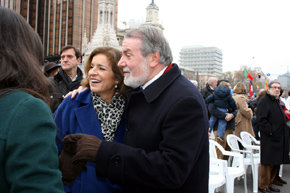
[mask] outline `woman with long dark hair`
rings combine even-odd
[[[49,106],[49,98],[48,87],[50,87],[49,81],[42,72],[41,67],[44,61],[42,44],[38,35],[24,19],[22,16],[6,8],[0,7],[0,110],[0,188],[1,192],[27,192],[56,193],[63,192],[63,186],[61,182],[61,174],[58,168],[57,148],[55,143],[56,129]]]

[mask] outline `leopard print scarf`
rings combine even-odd
[[[105,140],[108,141],[112,141],[114,140],[116,131],[119,125],[121,120],[125,105],[125,100],[120,96],[118,92],[116,92],[112,99],[110,104],[109,104],[103,99],[95,93],[92,92],[92,97],[94,108],[98,116],[98,118],[101,124],[102,133]]]

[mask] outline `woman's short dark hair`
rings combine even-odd
[[[39,98],[40,98],[49,103],[49,92],[47,88],[51,86],[50,82],[45,76],[42,71],[41,66],[44,62],[43,47],[40,39],[38,35],[24,19],[22,16],[11,10],[6,8],[0,7],[0,78],[0,89],[4,90],[11,89],[22,89]]]
[[[88,73],[90,69],[91,63],[93,59],[93,57],[99,54],[102,54],[106,56],[109,61],[113,72],[115,77],[118,81],[118,83],[117,88],[122,96],[125,97],[125,93],[127,88],[123,83],[124,77],[122,70],[118,67],[118,63],[122,55],[121,51],[111,47],[99,47],[95,49],[91,52],[91,53],[87,59],[86,63],[85,61],[84,69],[86,76],[87,77],[83,79],[81,84],[85,87],[89,87],[89,80]]]

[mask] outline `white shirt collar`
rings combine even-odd
[[[76,75],[73,79],[72,77],[72,81],[75,81],[77,79],[78,75]]]
[[[160,77],[161,77],[165,70],[166,70],[167,66],[165,67],[163,68],[165,69],[163,69],[156,75],[150,80],[142,86],[141,86],[144,91],[146,87],[147,87]]]

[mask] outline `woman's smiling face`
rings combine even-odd
[[[118,82],[115,78],[114,72],[112,70],[111,65],[107,57],[103,54],[98,54],[93,57],[91,64],[90,69],[88,73],[90,88],[92,92],[96,93],[106,101],[107,101],[109,104],[115,92],[115,85],[119,83]]]

